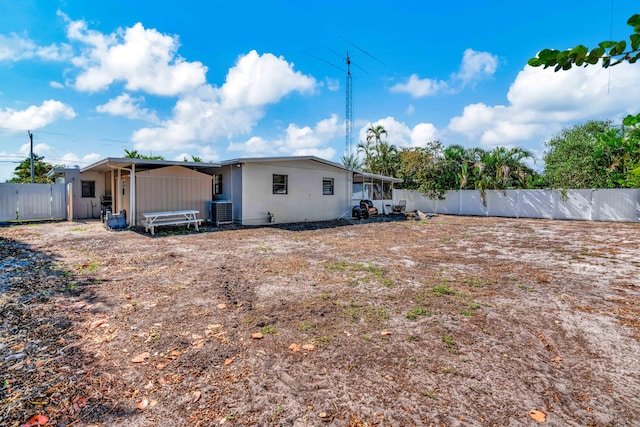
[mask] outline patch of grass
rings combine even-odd
[[[479,278],[468,278],[463,280],[462,279],[462,283],[475,287],[482,288],[486,286],[491,284],[491,283]]]
[[[442,335],[442,342],[446,344],[448,346],[452,347],[456,345],[456,343],[452,336],[448,335],[444,335],[443,337]]]
[[[381,285],[388,288],[393,288],[395,285],[392,279],[388,278],[386,278],[381,281]]]
[[[342,272],[346,270],[349,264],[345,261],[337,261],[339,262],[334,262],[327,265],[326,267],[329,271],[338,272]]]
[[[326,301],[327,300],[331,299],[331,295],[326,293],[322,294],[320,296],[321,299]]]
[[[390,316],[384,307],[380,306],[364,306],[356,304],[351,304],[349,307],[345,308],[345,313],[347,317],[354,321],[364,320],[365,322],[372,323],[380,322],[384,320],[388,320]]]
[[[315,327],[312,322],[305,320],[301,321],[297,324],[297,329],[301,332],[303,332],[311,330]]]
[[[371,341],[372,338],[370,334],[364,334],[363,338],[367,341]]]
[[[470,309],[475,310],[479,309],[480,308],[480,304],[476,303],[471,303],[469,306]]]
[[[269,325],[266,325],[262,327],[262,333],[265,334],[273,334],[276,332],[275,328]]]
[[[461,315],[468,316],[472,316],[475,314],[472,311],[468,310],[462,310],[461,313]]]
[[[431,312],[428,310],[422,307],[415,307],[409,311],[405,316],[406,318],[410,320],[414,320],[418,318],[420,316],[430,316]]]
[[[262,252],[265,252],[273,250],[274,248],[270,246],[262,244],[261,243],[258,247],[258,250]]]
[[[423,396],[428,397],[432,399],[437,399],[437,396],[435,391],[420,391],[420,394]]]
[[[453,295],[457,295],[457,292],[452,288],[448,286],[444,285],[437,285],[433,287],[432,291],[434,295],[440,296]]]

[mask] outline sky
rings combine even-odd
[[[543,168],[544,143],[565,128],[591,120],[610,120],[619,124],[625,115],[640,113],[640,65],[622,64],[605,70],[599,66],[560,72],[525,65],[542,48],[568,49],[580,43],[592,48],[604,40],[627,40],[632,31],[625,21],[640,9],[633,0],[541,0],[530,2],[496,0],[444,2],[431,0],[395,2],[378,0],[270,1],[172,1],[0,0],[0,183],[10,178],[18,162],[28,157],[32,132],[34,152],[51,164],[84,167],[106,157],[124,157],[126,150],[178,160],[195,156],[206,162],[251,157],[312,155],[340,163],[347,146],[345,130],[347,54],[351,62],[353,109],[352,150],[365,136],[367,127],[381,125],[387,130],[387,141],[399,148],[424,146],[431,141],[488,149],[498,146],[526,148],[536,155],[536,168]]]

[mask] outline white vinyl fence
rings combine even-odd
[[[480,216],[499,216],[503,217],[609,221],[640,222],[640,189],[608,189],[586,190],[490,190],[486,191],[486,206],[482,202],[480,192],[475,190],[447,191],[444,200],[429,199],[416,191],[394,190],[393,199],[396,204],[401,200],[407,200],[407,211],[418,210],[431,213]]]
[[[67,219],[67,188],[65,184],[14,184],[2,183],[0,186],[0,221],[56,219]]]

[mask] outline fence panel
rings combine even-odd
[[[436,200],[436,212],[443,214],[460,214],[460,191],[447,191],[445,194],[445,200]]]
[[[481,191],[471,190],[464,190],[460,192],[460,215],[484,216],[488,215],[487,207],[482,201]]]
[[[506,190],[504,191],[488,190],[486,192],[486,207],[488,216],[513,217],[518,217],[518,195],[517,190]]]
[[[431,200],[416,191],[394,190],[394,204],[403,199],[407,201],[407,211],[416,210],[446,214],[493,216],[579,220],[621,221],[634,222],[640,221],[640,189],[612,189],[588,190],[524,190],[486,191],[486,206],[482,202],[479,191],[472,190],[448,191],[444,200]]]
[[[549,190],[519,190],[519,217],[532,218],[545,218],[549,219],[553,218],[553,208],[554,204],[553,197],[553,192]]]
[[[65,219],[67,215],[66,211],[67,197],[66,186],[63,184],[0,184],[0,221],[23,220],[58,219]]]
[[[558,190],[554,190],[554,208],[553,217],[554,219],[577,220],[591,220],[592,204],[592,196],[593,190],[567,190],[564,192]]]
[[[18,190],[15,184],[0,184],[0,221],[5,221],[14,220],[18,217],[16,212],[18,196]]]
[[[593,210],[592,219],[600,221],[628,221],[628,218],[638,218],[639,210],[639,191],[635,189],[605,189],[593,191]]]

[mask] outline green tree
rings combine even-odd
[[[341,163],[346,167],[351,170],[359,170],[361,167],[361,163],[359,159],[356,154],[352,152],[350,153],[345,152],[341,157]]]
[[[628,19],[627,24],[633,28],[633,32],[629,38],[629,50],[625,40],[617,41],[604,41],[600,43],[597,48],[590,49],[583,45],[578,45],[571,49],[564,50],[548,49],[541,50],[535,57],[528,60],[528,64],[534,67],[543,66],[544,68],[553,67],[555,71],[571,69],[574,66],[585,66],[594,65],[600,63],[605,68],[619,64],[626,61],[630,63],[634,63],[640,59],[640,14],[635,14]]]
[[[547,182],[553,188],[577,189],[584,188],[597,188],[604,184],[602,175],[606,169],[600,161],[605,155],[593,156],[599,144],[598,137],[611,129],[611,123],[607,121],[589,121],[589,122],[564,129],[557,135],[544,144],[547,149],[544,157],[545,165],[544,175]]]
[[[124,149],[125,153],[124,159],[125,158],[139,159],[152,160],[164,160],[166,159],[162,156],[158,155],[145,155],[140,153],[136,150],[130,150]]]
[[[60,167],[44,162],[44,156],[39,156],[34,153],[34,183],[49,183],[53,182],[52,179],[46,176],[49,171],[55,167]],[[30,157],[28,157],[20,163],[15,169],[13,173],[13,177],[6,181],[10,183],[31,183],[31,162]]]
[[[383,138],[387,133],[383,126],[379,125],[375,126],[371,125],[367,130],[366,141],[359,143],[358,150],[363,153],[364,157],[362,166],[365,171],[371,173],[388,176],[395,176],[398,168],[398,150],[396,146],[390,143]]]

